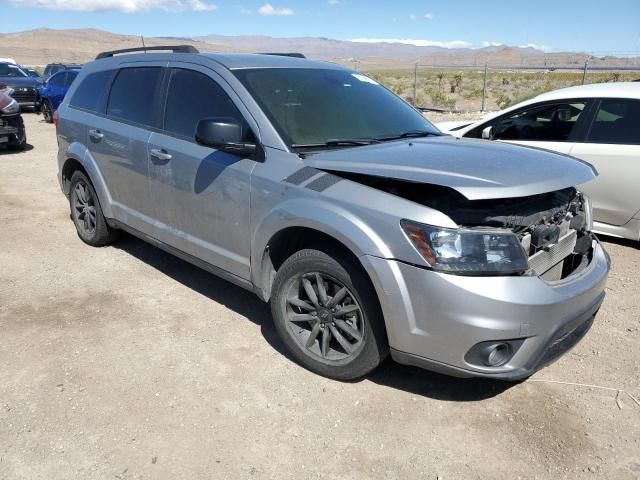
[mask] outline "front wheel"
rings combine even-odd
[[[275,277],[271,305],[274,322],[279,335],[296,360],[311,371],[333,379],[348,380],[364,376],[378,366],[388,353],[384,324],[375,291],[359,265],[354,265],[339,254],[330,255],[319,250],[307,249],[298,252],[285,261]]]
[[[27,143],[26,130],[23,119],[21,115],[17,115],[14,119],[9,120],[9,125],[13,126],[17,129],[17,133],[15,134],[15,138],[11,140],[8,144],[8,148],[12,150],[18,151],[26,149]]]

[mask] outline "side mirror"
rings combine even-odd
[[[243,127],[235,118],[218,118],[205,118],[200,120],[197,125],[195,139],[200,144],[215,148],[222,151],[242,156],[251,156],[256,150],[256,145],[252,143],[243,143],[244,134]]]
[[[494,139],[493,128],[492,126],[487,126],[489,127],[485,127],[482,131],[482,139],[487,140],[492,140]]]

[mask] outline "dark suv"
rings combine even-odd
[[[31,77],[17,65],[5,62],[0,62],[0,84],[10,87],[13,91],[12,96],[20,106],[22,108],[31,108],[35,107],[36,92],[38,87],[41,83],[40,79]]]
[[[590,200],[574,187],[597,176],[589,164],[546,151],[484,141],[459,140],[442,134],[414,108],[366,75],[337,65],[287,56],[251,54],[199,54],[191,47],[175,47],[174,53],[123,55],[108,51],[83,68],[58,110],[59,176],[79,238],[97,247],[114,241],[122,229],[251,291],[270,303],[276,329],[293,356],[311,371],[344,380],[367,374],[390,353],[395,360],[455,375],[521,379],[562,355],[587,333],[604,298],[609,259],[591,231]]]
[[[49,79],[50,77],[59,72],[64,70],[81,68],[81,65],[72,63],[66,64],[68,63],[50,63],[52,64],[47,64],[44,70],[43,76],[45,80]]]

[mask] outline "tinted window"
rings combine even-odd
[[[194,137],[197,124],[201,119],[208,117],[231,117],[242,121],[242,116],[229,97],[217,83],[204,74],[190,70],[176,69],[172,71],[168,92],[165,114],[164,127],[167,131],[192,138]]]
[[[592,143],[629,144],[640,144],[640,101],[626,100],[602,100],[597,112],[593,123],[587,137],[587,142]]]
[[[96,112],[104,113],[104,106],[108,93],[109,84],[114,72],[110,70],[90,74],[86,76],[75,92],[70,102],[70,106]]]
[[[323,143],[331,139],[357,139],[394,136],[405,132],[422,131],[438,134],[437,130],[417,111],[391,92],[366,76],[350,71],[337,69],[285,68],[236,70],[234,73],[255,98],[281,135],[290,144],[304,144]]]
[[[107,114],[112,117],[145,125],[154,125],[156,116],[157,108],[156,108],[161,86],[162,71],[161,67],[142,67],[140,68],[128,68],[120,70],[113,84],[108,101]]]
[[[492,125],[492,134],[494,139],[500,140],[554,141],[559,142],[568,141],[586,105],[583,101],[567,103],[540,105],[528,108],[498,119],[492,122],[483,125],[469,136],[480,138],[482,129]]]
[[[48,84],[49,86],[53,86],[58,87],[63,86],[67,77],[67,73],[59,73],[54,75],[49,79]]]
[[[0,63],[0,76],[13,77],[27,77],[27,74],[25,73],[16,65],[5,63]]]
[[[65,87],[69,87],[73,82],[77,76],[77,72],[73,71],[75,72],[67,72],[63,85]]]

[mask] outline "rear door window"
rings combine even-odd
[[[161,89],[163,68],[159,67],[137,67],[121,69],[115,79],[109,97],[107,108],[107,115],[113,118],[147,126],[157,126],[159,101]]]
[[[59,87],[63,85],[65,81],[67,74],[65,73],[59,73],[51,77],[48,83],[49,86]]]
[[[93,112],[104,113],[105,103],[108,93],[109,85],[114,74],[114,70],[106,70],[88,74],[82,81],[76,90],[70,102],[70,106],[81,109]]]
[[[640,145],[640,100],[610,99],[606,99],[601,101],[588,134],[586,142],[591,143],[620,144]]]
[[[227,93],[212,79],[205,74],[195,71],[177,68],[172,70],[168,90],[164,121],[164,130],[190,139],[194,139],[197,124],[201,119],[209,117],[230,117],[242,122],[242,116]]]

